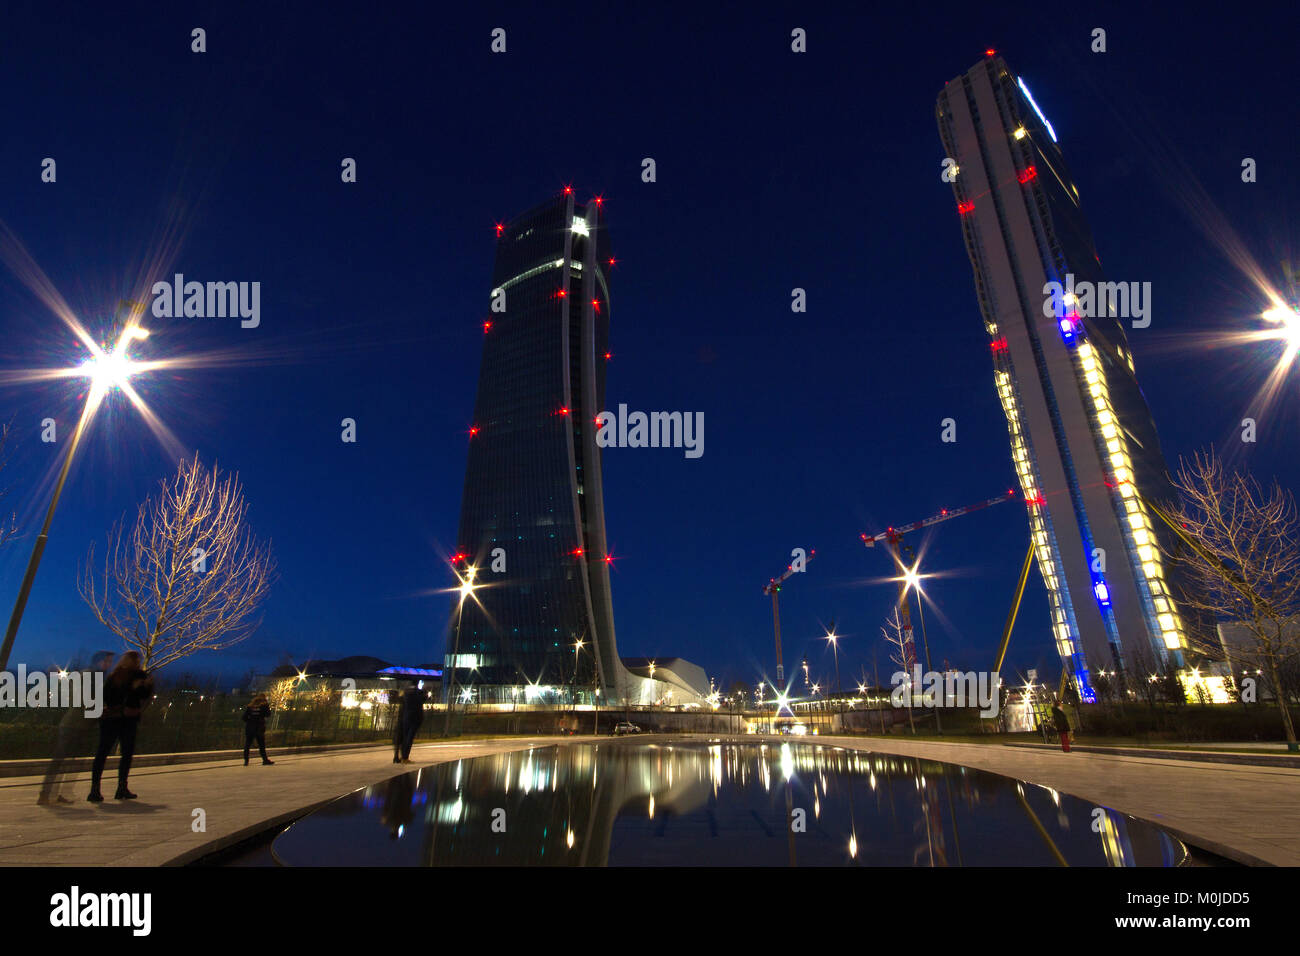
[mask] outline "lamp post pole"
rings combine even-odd
[[[46,544],[54,515],[73,460],[83,435],[92,410],[92,400],[89,394],[82,414],[75,429],[56,484],[41,530],[36,539],[8,625],[0,652],[0,671],[6,667]]]

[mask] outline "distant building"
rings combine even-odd
[[[1155,426],[1138,383],[1125,327],[1150,321],[1135,314],[1151,305],[1139,283],[1106,283],[1074,182],[1050,125],[1025,85],[992,50],[984,60],[946,85],[937,99],[936,118],[952,175],[957,214],[974,274],[977,296],[990,342],[996,387],[1007,421],[1013,462],[1027,505],[1037,564],[1047,589],[1056,648],[1085,700],[1095,699],[1090,672],[1115,668],[1141,674],[1155,665],[1186,666],[1189,648],[1209,637],[1210,623],[1179,602],[1185,583],[1160,552],[1170,535],[1139,497],[1158,502],[1176,501]]]
[[[701,706],[708,704],[711,691],[711,684],[704,670],[697,665],[678,658],[653,659],[647,658],[625,658],[622,662],[633,679],[629,683],[629,703],[636,705]]]
[[[482,361],[469,441],[456,564],[462,575],[472,566],[482,587],[464,604],[458,639],[455,610],[447,638],[447,668],[454,668],[456,686],[472,686],[475,701],[509,704],[522,690],[539,703],[567,694],[591,704],[599,688],[606,703],[619,694],[622,674],[615,639],[603,505],[600,450],[594,420],[604,408],[610,313],[608,241],[598,198],[579,204],[571,188],[562,194],[498,227],[495,264],[484,326]]]

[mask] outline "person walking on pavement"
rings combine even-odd
[[[1071,724],[1059,700],[1052,706],[1052,722],[1059,735],[1062,750],[1066,753],[1070,752]]]
[[[103,712],[99,719],[99,744],[92,766],[91,791],[86,800],[93,802],[102,802],[101,780],[106,762],[115,745],[121,744],[118,771],[118,784],[114,799],[134,799],[138,796],[127,788],[127,782],[135,747],[139,721],[143,709],[153,697],[153,679],[141,665],[140,654],[135,651],[126,651],[105,681]]]
[[[90,726],[84,710],[70,706],[58,725],[55,748],[45,775],[37,803],[43,806],[73,803],[63,792],[70,774],[65,771],[73,755],[80,755],[88,742],[87,735]],[[105,675],[112,670],[116,654],[110,651],[99,651],[91,658],[91,678],[98,671]],[[82,670],[78,665],[70,669],[75,672]]]
[[[249,764],[251,744],[256,740],[263,765],[273,765],[274,761],[270,760],[267,755],[265,741],[266,723],[271,711],[266,695],[258,694],[253,697],[242,716],[245,730],[244,749],[243,754],[245,767]]]
[[[402,732],[401,762],[410,763],[409,756],[416,735],[422,723],[424,714],[424,705],[427,698],[426,692],[417,684],[413,683],[403,696],[401,716]]]

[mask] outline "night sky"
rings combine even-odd
[[[1110,280],[1152,282],[1153,324],[1128,336],[1168,459],[1217,443],[1261,476],[1300,489],[1296,376],[1260,424],[1258,445],[1241,445],[1238,426],[1270,364],[1264,347],[1205,348],[1208,335],[1252,326],[1264,298],[1199,221],[1230,227],[1276,283],[1300,236],[1294,6],[1236,4],[1217,14],[1023,3],[977,13],[975,4],[809,13],[807,4],[730,6],[718,14],[637,4],[562,4],[416,14],[312,4],[240,8],[212,3],[187,11],[23,6],[5,13],[0,49],[6,120],[0,143],[0,215],[90,329],[107,339],[116,307],[176,219],[181,237],[168,269],[202,281],[261,281],[261,327],[243,330],[237,319],[149,319],[138,357],[224,351],[234,362],[141,377],[138,388],[187,451],[241,475],[257,533],[272,540],[281,570],[260,630],[244,644],[169,667],[228,678],[281,660],[366,654],[409,665],[440,659],[456,531],[494,253],[494,227],[565,187],[604,197],[614,256],[608,406],[705,412],[705,455],[692,461],[673,449],[606,449],[603,462],[618,645],[623,656],[685,656],[728,685],[773,671],[771,606],[759,589],[802,545],[818,556],[781,594],[787,674],[805,654],[823,679],[832,671],[822,626],[837,621],[845,683],[888,656],[878,632],[895,596],[886,552],[864,550],[858,536],[1003,493],[1014,484],[1006,428],[933,114],[937,91],[994,46],[1027,82],[1058,134]],[[120,395],[98,418],[67,485],[12,660],[46,668],[113,642],[75,592],[77,562],[177,464]],[[927,540],[927,618],[932,654],[966,669],[990,667],[1028,539],[1024,508],[1014,503],[942,524]],[[63,382],[0,386],[0,420],[13,419],[10,466],[0,475],[23,534],[0,552],[0,608],[7,618],[65,446],[40,442],[40,419],[53,416],[70,436],[82,392]],[[0,370],[80,364],[87,353],[6,264],[0,270]],[[1043,587],[1034,570],[1005,670],[1057,672]],[[190,53],[192,27],[206,28],[208,53]],[[490,30],[507,29],[507,53],[490,54]],[[342,158],[357,158],[358,183],[340,182]],[[792,28],[807,29],[808,53],[790,52]],[[1090,53],[1092,28],[1106,28],[1108,52]],[[1241,182],[1242,158],[1258,160],[1258,183]],[[57,159],[57,183],[40,182],[42,158]],[[807,313],[791,313],[792,288],[807,289]],[[357,420],[358,442],[340,442],[342,418]],[[957,443],[939,441],[943,418],[957,419]],[[641,182],[642,158],[656,159],[658,182]]]

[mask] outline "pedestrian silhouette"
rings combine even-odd
[[[1068,717],[1059,701],[1052,706],[1052,722],[1060,737],[1060,741],[1063,752],[1070,752],[1070,744],[1071,728]]]
[[[246,708],[242,716],[245,731],[243,756],[245,767],[249,764],[250,747],[256,740],[263,765],[273,765],[274,761],[268,759],[265,743],[266,721],[271,712],[266,695],[257,693]]]
[[[405,763],[409,762],[409,756],[416,735],[422,723],[424,715],[424,705],[428,695],[418,684],[413,683],[403,696],[401,712],[401,762]]]
[[[153,678],[142,668],[140,654],[135,651],[127,651],[105,681],[103,712],[99,719],[99,744],[92,766],[91,790],[87,798],[90,802],[102,802],[101,779],[107,759],[116,744],[121,746],[118,770],[118,784],[114,799],[133,799],[138,796],[127,788],[127,781],[135,749],[138,727],[142,710],[153,697]]]

